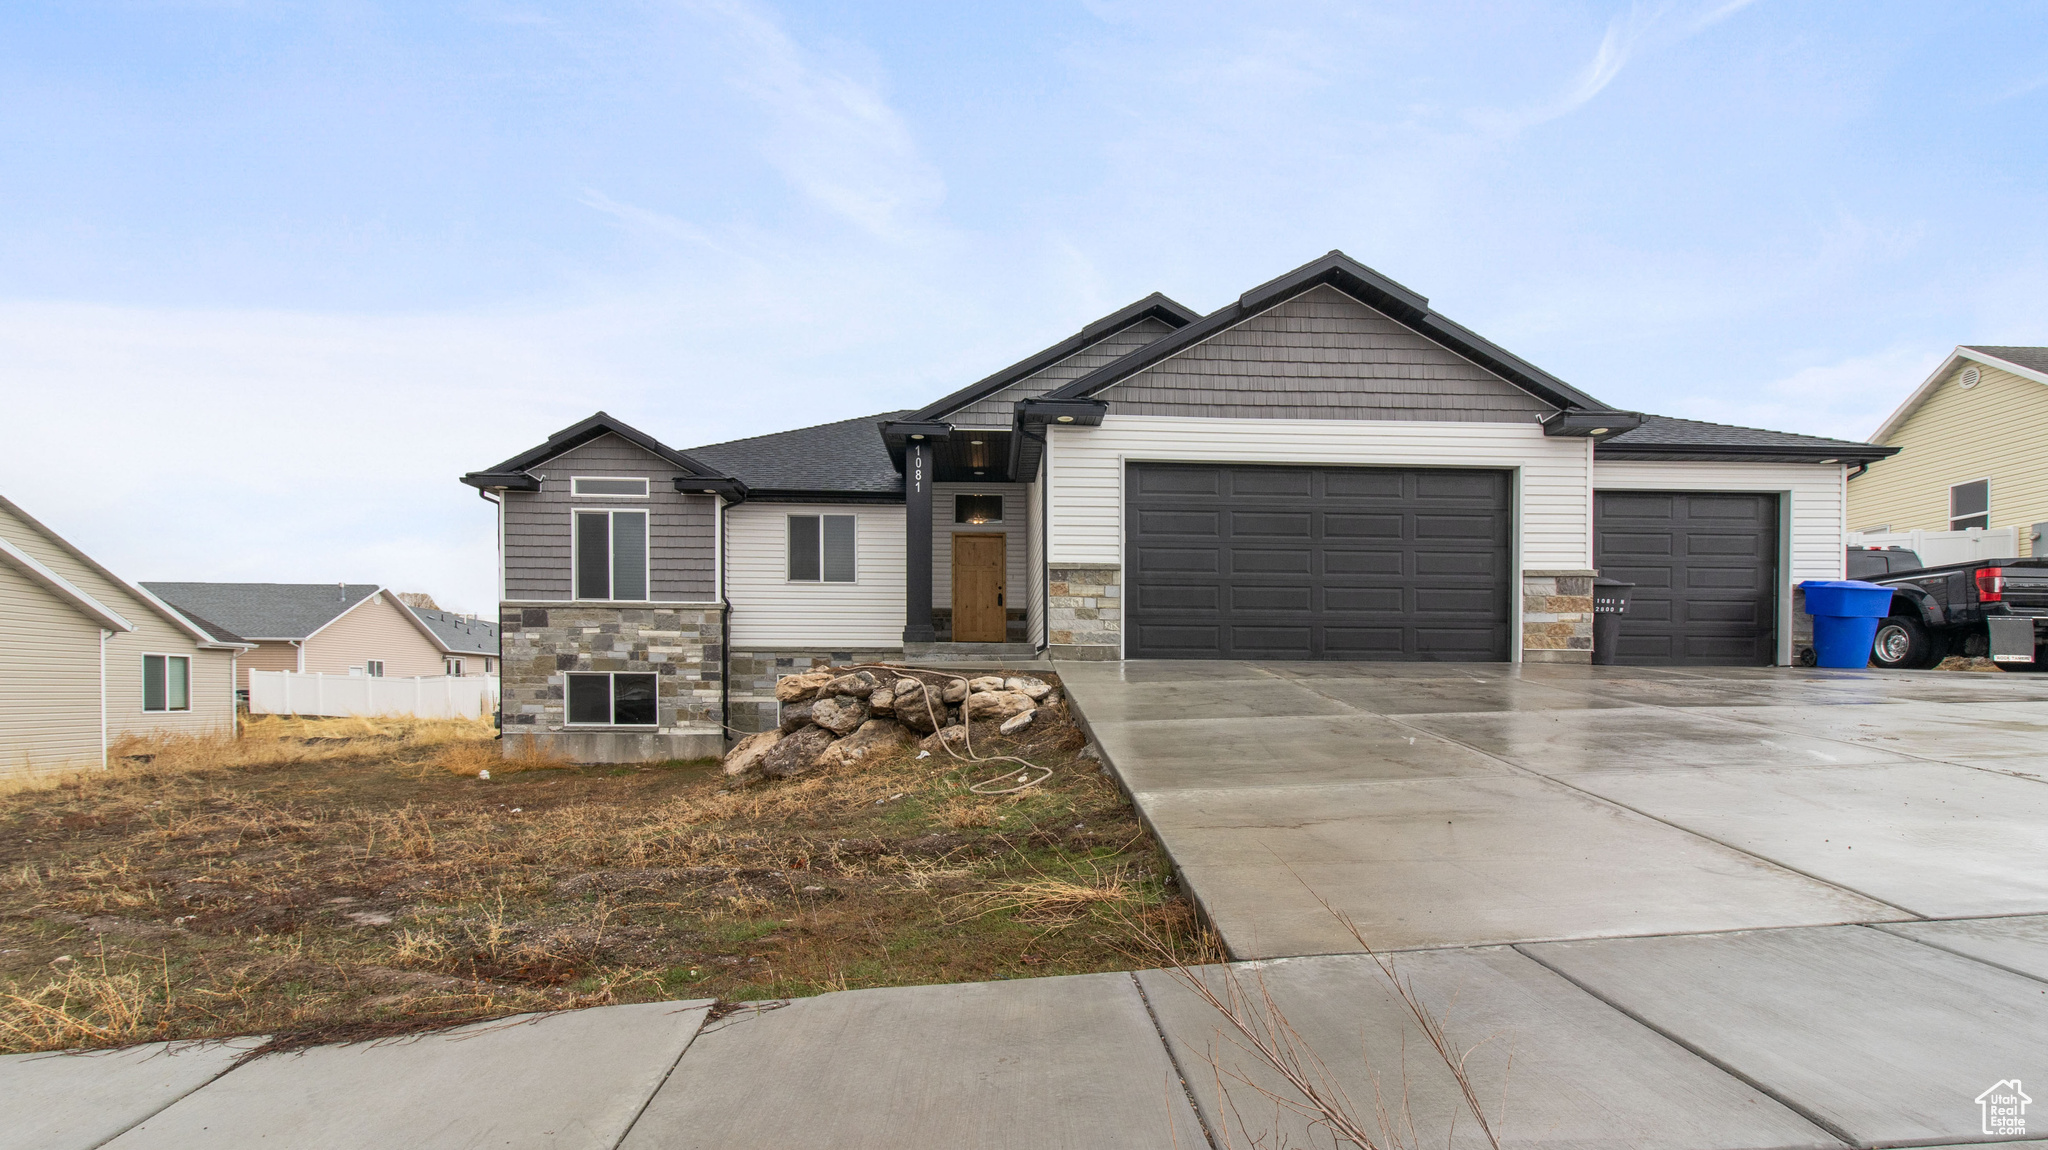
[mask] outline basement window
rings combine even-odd
[[[986,525],[1003,523],[1003,497],[999,495],[975,494],[959,494],[954,496],[954,524]]]
[[[190,711],[190,659],[186,656],[154,655],[144,654],[143,659],[143,711],[148,712]]]
[[[657,675],[648,673],[570,673],[568,677],[567,696],[568,724],[576,726],[657,726]]]
[[[1984,529],[1989,527],[1989,479],[1983,479],[1950,487],[1950,530]]]

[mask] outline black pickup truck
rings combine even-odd
[[[2048,670],[2048,558],[1988,560],[1924,568],[1892,574],[1866,576],[1866,581],[1895,588],[1890,613],[1877,630],[1871,662],[1875,667],[1929,669],[1949,655],[1990,656],[2002,669],[2014,671]]]

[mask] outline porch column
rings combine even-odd
[[[906,593],[903,640],[906,644],[937,642],[932,619],[933,591],[933,563],[932,448],[928,439],[918,437],[907,441],[905,447],[905,570]]]

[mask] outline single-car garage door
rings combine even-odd
[[[1509,473],[1485,470],[1132,464],[1127,471],[1126,529],[1127,657],[1322,660],[1501,661],[1509,658],[1512,504]]]
[[[1618,662],[1641,665],[1769,665],[1775,660],[1779,515],[1775,493],[1596,492],[1596,566],[1604,576],[1636,583],[1629,610],[1622,623]]]

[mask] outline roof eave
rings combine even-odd
[[[1873,462],[1897,454],[1900,448],[1870,444],[1843,443],[1838,448],[1800,445],[1629,444],[1624,442],[1602,442],[1595,445],[1595,460],[1620,461],[1697,461],[1850,464]]]
[[[464,477],[463,482],[481,486],[471,482],[471,476],[517,475],[606,434],[613,434],[651,453],[691,475],[706,478],[732,478],[681,451],[670,447],[602,410],[579,422],[553,434],[542,444],[491,467]]]

